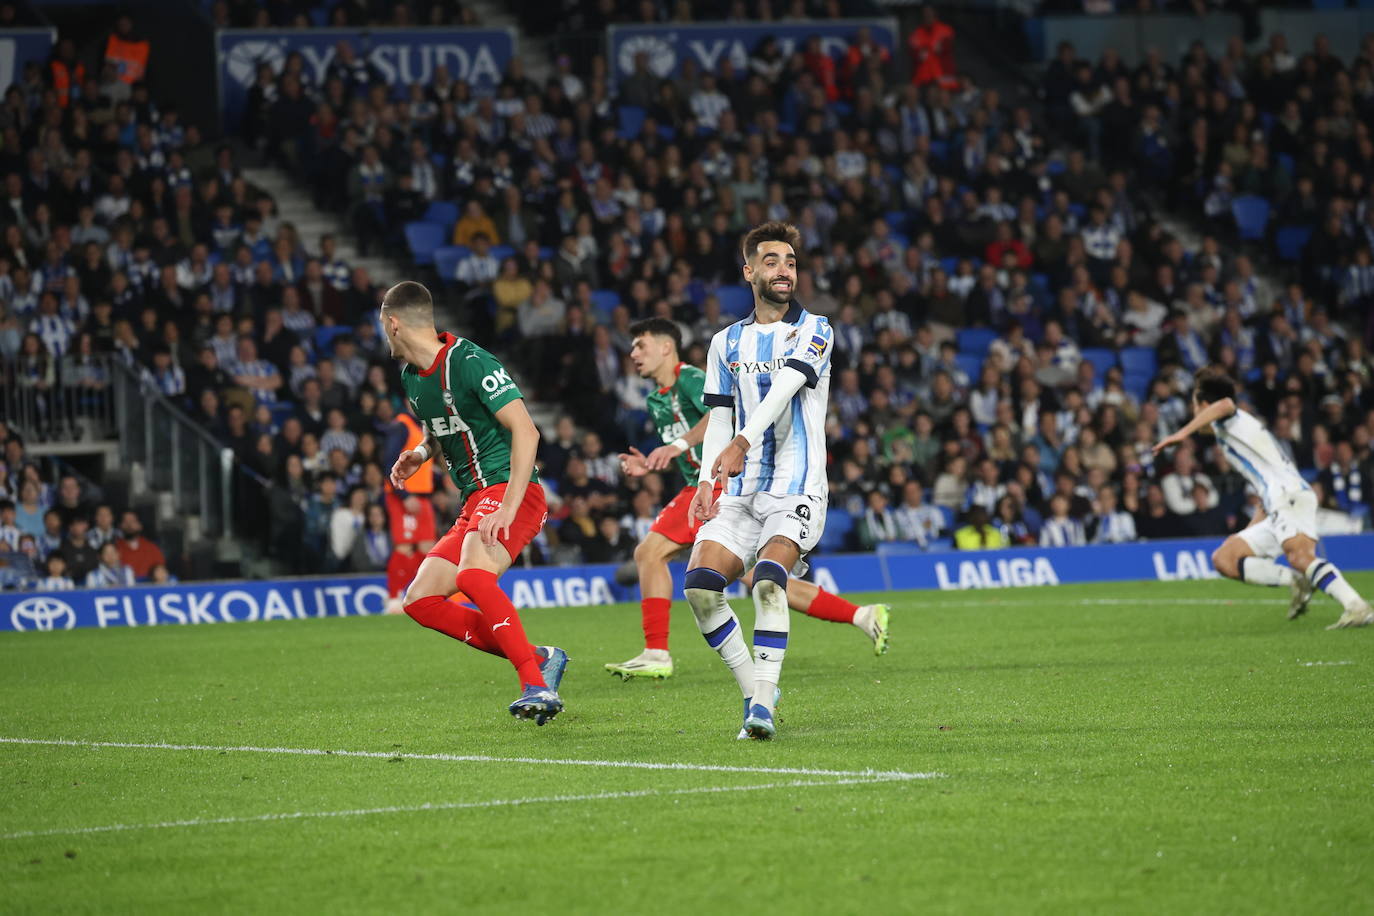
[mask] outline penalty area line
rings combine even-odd
[[[304,811],[204,818],[133,824],[112,824],[87,827],[47,829],[0,834],[0,840],[16,840],[54,836],[83,835],[134,831],[319,819],[515,807],[537,804],[561,804],[654,797],[662,798],[750,791],[891,783],[892,779],[872,776],[867,777],[821,780],[795,780],[743,786],[712,786],[666,790],[652,789],[463,802],[429,803],[410,806],[385,806],[327,811]]]
[[[334,757],[525,765],[594,767],[607,768],[824,777],[870,781],[897,781],[942,778],[944,773],[865,770],[835,770],[811,768],[747,766],[666,762],[596,760],[568,758],[505,757],[440,753],[414,753],[255,746],[230,746],[147,742],[90,741],[12,737],[0,737],[0,744],[40,746],[202,752]]]

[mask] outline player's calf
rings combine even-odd
[[[694,613],[698,626],[709,646],[717,652],[735,677],[744,697],[753,695],[755,678],[753,660],[743,637],[740,625],[723,593],[727,582],[726,577],[713,569],[698,567],[687,571],[684,583],[685,596]]]
[[[757,698],[755,705],[764,708],[771,724],[772,698],[778,685],[789,636],[790,618],[787,597],[788,573],[777,561],[761,558],[754,568],[752,594],[756,610],[754,646],[756,684],[753,696]]]

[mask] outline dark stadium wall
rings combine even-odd
[[[135,37],[147,40],[150,44],[147,80],[152,98],[175,105],[184,124],[196,124],[208,138],[219,134],[213,31],[209,21],[190,0],[124,0],[119,3],[50,3],[41,5],[42,15],[57,28],[62,36],[73,38],[84,61],[98,68],[107,38],[120,14],[127,13],[133,19]]]

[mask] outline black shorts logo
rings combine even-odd
[[[796,507],[796,513],[801,519],[810,521],[811,516],[809,505],[802,504]]]

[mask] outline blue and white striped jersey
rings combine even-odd
[[[787,366],[799,370],[808,380],[794,396],[791,404],[757,442],[752,443],[741,474],[729,480],[727,494],[736,496],[757,494],[827,496],[825,426],[834,338],[832,327],[824,316],[809,314],[794,300],[781,321],[764,325],[758,324],[752,315],[714,334],[709,351],[703,399],[708,406],[734,407],[734,430],[737,435],[770,391],[775,374]]]
[[[1228,462],[1241,474],[1260,497],[1267,514],[1275,511],[1281,495],[1311,489],[1262,421],[1247,412],[1238,409],[1233,415],[1212,424],[1218,441]]]

